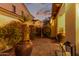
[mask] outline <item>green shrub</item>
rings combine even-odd
[[[1,28],[0,29],[0,38],[4,40],[3,41],[8,45],[12,45],[11,46],[16,44],[22,40],[21,25],[21,23],[15,21],[13,22],[12,22],[9,24]]]
[[[51,30],[49,26],[45,26],[43,29],[43,35],[46,37],[50,37]]]

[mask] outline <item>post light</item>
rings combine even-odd
[[[50,20],[51,27],[52,26],[54,26],[54,21],[52,17]]]

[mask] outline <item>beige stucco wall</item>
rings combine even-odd
[[[76,44],[76,10],[75,6],[77,6],[73,3],[69,4],[66,4],[65,8],[66,6],[65,13],[65,20],[66,18],[65,22],[66,34],[66,41],[72,42],[71,43],[74,49],[76,47],[74,47]],[[72,51],[75,52],[75,49]],[[75,53],[74,52],[74,54],[75,54]]]
[[[66,41],[70,41],[72,44],[75,44],[75,19],[76,19],[76,14],[75,11],[77,10],[75,9],[75,4],[65,4],[60,8],[58,15],[57,15],[57,22],[59,22],[59,24],[57,23],[57,28],[60,26],[62,26],[65,27],[65,35],[66,35]],[[64,22],[65,22],[65,24],[63,23],[63,18],[65,21]],[[62,22],[59,21],[62,19]],[[66,14],[63,16],[63,14]],[[63,17],[64,17],[64,18]],[[64,24],[64,25],[63,24]],[[57,29],[58,30],[58,29]]]
[[[76,15],[75,10],[76,12],[75,5],[76,4],[72,4],[68,5],[69,9],[67,9],[66,13],[65,11],[65,18],[66,20],[65,21],[66,25],[65,23],[66,27],[65,25],[66,31],[66,40],[72,42],[70,43],[75,44],[76,43],[75,38],[76,38],[75,35],[76,35],[75,30],[75,25]]]
[[[79,55],[79,46],[78,45],[79,45],[79,4],[74,4],[74,3],[71,3],[69,4],[67,3],[67,4],[65,4],[65,6],[64,6],[65,8],[64,9],[61,7],[60,11],[59,12],[57,16],[57,22],[60,22],[60,18],[63,18],[63,17],[59,17],[59,15],[62,15],[63,13],[65,13],[65,35],[66,36],[65,39],[67,41],[71,42],[71,44],[73,45],[74,49],[76,45],[76,50],[74,52],[76,51],[76,54]],[[59,24],[57,23],[57,28],[59,27]],[[63,23],[61,23],[63,25]],[[59,17],[59,20],[58,17]],[[58,30],[58,29],[57,29]],[[58,31],[57,31],[58,32]]]
[[[76,52],[79,56],[79,4],[76,4]]]
[[[71,4],[67,4],[63,5],[59,11],[58,15],[57,16],[57,23],[58,21],[57,25],[57,29],[58,27],[57,32],[58,32],[60,26],[62,26],[65,30],[65,41],[67,41],[71,42],[71,43],[73,46],[73,48],[76,44],[76,5],[73,3],[69,3]],[[63,22],[63,20],[64,20],[64,21]]]

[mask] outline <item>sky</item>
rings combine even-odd
[[[25,4],[30,12],[36,19],[43,20],[46,18],[50,17],[51,15],[51,5],[52,7],[51,3],[27,3]]]

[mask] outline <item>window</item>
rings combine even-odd
[[[65,33],[65,13],[63,13],[63,14],[58,16],[58,33]]]

